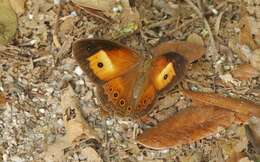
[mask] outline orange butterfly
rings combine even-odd
[[[172,87],[183,77],[187,69],[188,61],[184,56],[174,51],[168,51],[164,49],[162,53],[157,52],[154,58],[150,59],[145,59],[144,57],[133,50],[120,44],[108,40],[98,39],[85,39],[77,41],[73,45],[73,52],[76,59],[82,69],[98,86],[98,94],[105,109],[109,112],[113,112],[122,116],[140,117],[150,111],[158,94]],[[184,44],[179,44],[183,46]]]

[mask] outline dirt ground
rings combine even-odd
[[[236,66],[246,62],[234,46],[234,42],[238,42],[238,36],[240,31],[241,7],[254,9],[260,6],[257,1],[249,1],[223,0],[194,2],[200,9],[200,13],[204,12],[204,19],[199,14],[187,1],[173,0],[157,0],[129,1],[132,3],[117,1],[111,13],[99,12],[87,7],[86,8],[71,2],[58,3],[58,1],[46,0],[27,0],[24,14],[18,17],[18,25],[16,35],[8,45],[0,45],[0,91],[6,98],[6,105],[0,109],[0,161],[13,162],[46,161],[46,152],[49,146],[58,141],[66,134],[63,117],[64,113],[62,106],[64,91],[69,85],[74,91],[74,95],[80,98],[80,105],[85,121],[96,134],[94,139],[82,139],[65,149],[63,157],[55,160],[68,162],[89,161],[119,162],[123,161],[164,162],[172,161],[181,162],[218,162],[231,161],[230,157],[237,155],[242,162],[256,161],[259,156],[254,149],[247,136],[243,125],[235,124],[224,130],[207,138],[197,141],[192,144],[180,146],[172,149],[156,150],[146,148],[135,142],[136,135],[142,132],[144,128],[151,127],[171,114],[187,106],[186,102],[177,89],[187,89],[205,92],[214,92],[235,97],[245,98],[260,104],[260,76],[255,76],[245,80],[232,78],[231,73]],[[186,75],[184,80],[170,92],[159,98],[155,106],[156,111],[151,114],[155,119],[151,124],[145,125],[140,124],[133,120],[114,117],[103,118],[100,112],[100,104],[95,93],[96,87],[80,69],[72,55],[71,46],[74,41],[81,38],[103,38],[117,41],[127,45],[147,57],[151,57],[151,48],[163,42],[170,40],[185,40],[195,33],[201,38],[207,48],[207,52],[204,57],[195,62]],[[251,13],[260,20],[260,14]],[[164,115],[157,115],[158,111],[164,112]]]

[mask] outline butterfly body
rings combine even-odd
[[[164,91],[167,90],[177,83],[182,77],[187,68],[187,60],[179,54],[172,51],[166,51],[168,53],[156,54],[154,58],[145,58],[133,50],[120,44],[108,40],[96,39],[84,39],[78,41],[73,44],[73,52],[76,59],[83,71],[88,75],[90,79],[97,84],[98,95],[105,110],[123,116],[139,117],[145,114],[151,110],[156,99],[159,94]]]

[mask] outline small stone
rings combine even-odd
[[[41,113],[45,113],[45,110],[43,109],[39,109],[40,114]]]
[[[77,83],[75,84],[80,85],[84,85],[85,82],[83,80],[79,80],[75,82]]]
[[[107,121],[106,119],[106,125],[109,126],[113,125],[114,121],[112,119],[108,119]]]
[[[82,69],[78,66],[77,66],[74,71],[74,73],[78,75],[79,76],[81,76],[83,73]]]

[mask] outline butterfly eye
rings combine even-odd
[[[100,69],[101,68],[105,65],[101,62],[98,62],[97,65]]]

